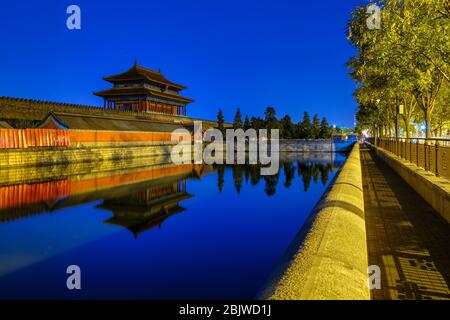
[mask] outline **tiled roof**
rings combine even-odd
[[[117,82],[131,80],[136,80],[145,79],[170,86],[180,90],[186,89],[186,87],[182,85],[173,82],[164,77],[161,72],[154,71],[140,66],[136,64],[127,71],[123,73],[115,75],[104,77],[103,79],[112,83]]]
[[[171,132],[176,129],[181,128],[187,128],[181,124],[157,122],[126,117],[106,117],[94,115],[87,115],[64,113],[54,112],[48,116],[58,124],[61,124],[69,129],[94,130],[121,131],[137,131],[160,132]],[[50,119],[46,119],[47,122]]]
[[[93,94],[102,97],[114,96],[131,95],[150,95],[155,97],[160,98],[177,101],[183,103],[189,103],[193,102],[193,100],[175,93],[165,92],[159,90],[146,87],[114,87],[109,89],[96,92]]]

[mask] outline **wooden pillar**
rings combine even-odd
[[[106,109],[106,100],[104,97],[104,104],[103,109]]]

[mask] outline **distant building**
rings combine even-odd
[[[113,84],[112,88],[96,92],[94,94],[104,99],[104,108],[108,109],[124,111],[151,112],[155,112],[174,115],[186,115],[186,105],[194,101],[180,95],[180,91],[186,89],[186,87],[168,80],[159,72],[142,67],[136,63],[127,71],[120,74],[104,77],[103,79]]]

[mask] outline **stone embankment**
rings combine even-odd
[[[354,299],[363,300],[370,299],[370,293],[368,287],[368,260],[364,211],[364,204],[359,146],[357,143],[337,176],[315,208],[286,253],[260,297],[264,299],[289,300],[345,300]]]

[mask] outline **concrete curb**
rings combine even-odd
[[[260,296],[261,299],[288,300],[370,300],[367,271],[368,263],[365,222],[364,217],[364,204],[359,146],[356,144],[341,170],[313,211],[292,243],[271,281],[265,288]]]

